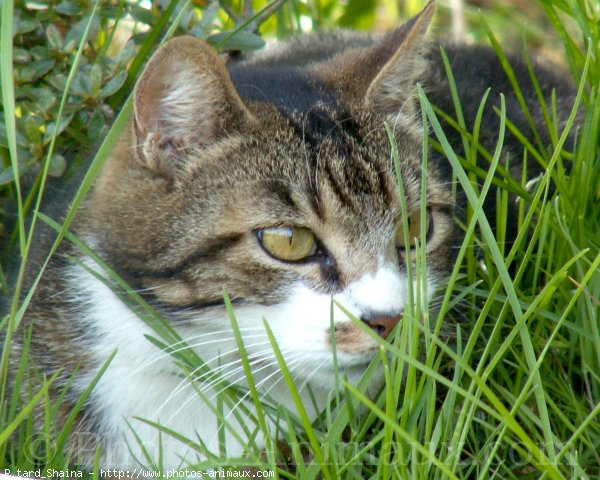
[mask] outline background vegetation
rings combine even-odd
[[[521,197],[521,235],[511,252],[486,230],[478,200],[480,193],[473,190],[471,221],[465,228],[479,224],[476,234],[470,229],[462,251],[463,261],[455,271],[438,313],[430,315],[431,330],[422,328],[417,310],[398,335],[398,346],[423,344],[426,358],[386,343],[381,346],[392,355],[386,368],[387,387],[374,405],[358,390],[343,388],[347,398],[335,420],[329,411],[314,425],[284,417],[286,442],[266,456],[258,448],[250,451],[246,462],[291,478],[594,478],[600,477],[600,154],[600,6],[593,0],[439,1],[433,35],[444,39],[489,43],[491,34],[506,49],[526,47],[568,70],[581,89],[579,100],[586,122],[580,126],[576,152],[564,152],[555,116],[555,99],[548,99],[547,127],[553,132],[554,150],[542,152],[528,144],[527,156],[548,165],[548,172],[531,195]],[[235,1],[90,2],[86,0],[27,2],[3,0],[0,63],[2,94],[0,120],[0,272],[1,310],[11,310],[0,324],[4,333],[19,320],[21,302],[8,296],[7,265],[12,258],[17,291],[33,237],[25,219],[37,212],[49,176],[63,183],[85,171],[98,149],[127,98],[149,52],[166,36],[190,31],[225,51],[260,48],[267,37],[284,37],[298,31],[340,26],[385,31],[421,10],[424,1],[324,0],[255,1],[251,7]],[[65,432],[47,431],[40,438],[33,433],[29,412],[34,402],[44,403],[44,390],[19,403],[5,396],[4,374],[0,412],[0,466],[31,468],[41,465],[60,469],[69,463],[69,453],[63,450]],[[432,127],[432,148],[442,148],[456,163],[457,180],[469,192],[469,159],[454,158],[436,127],[435,116],[423,98],[427,121]],[[460,323],[453,323],[457,343],[451,350],[431,334],[460,311]],[[0,375],[7,368],[9,334],[4,345]],[[236,465],[235,459],[214,459],[211,464]],[[369,406],[364,417],[353,413],[361,403]],[[498,195],[500,217],[507,197]],[[552,195],[545,187],[552,180],[556,187]],[[465,143],[476,141],[465,132]],[[46,405],[49,413],[58,406]]]

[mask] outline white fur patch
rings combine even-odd
[[[218,437],[219,427],[216,416],[174,364],[172,358],[148,341],[144,335],[158,336],[119,300],[106,285],[80,267],[72,267],[72,285],[78,292],[76,300],[85,305],[86,314],[82,319],[95,334],[91,351],[99,367],[116,348],[117,354],[92,394],[91,406],[106,440],[103,466],[135,466],[135,457],[144,460],[128,422],[142,440],[146,449],[157,459],[161,447],[165,469],[203,459],[197,453],[166,434],[160,435],[156,428],[133,418],[139,417],[159,423],[193,440],[199,436],[211,451],[218,452]],[[335,385],[332,350],[326,339],[331,325],[331,311],[334,323],[349,322],[348,318],[337,306],[333,306],[331,296],[316,292],[299,282],[291,288],[289,298],[284,302],[274,306],[242,305],[234,309],[257,384],[266,397],[293,410],[293,405],[263,325],[263,318],[267,321],[304,397],[304,404],[314,417],[308,383],[320,409],[324,407],[329,391]],[[208,363],[230,381],[243,384],[245,378],[228,316],[224,310],[217,310],[213,315],[182,313],[180,335]],[[403,311],[407,298],[407,280],[394,266],[382,265],[375,274],[366,274],[333,298],[358,317],[369,313],[398,314]],[[337,352],[338,365],[351,381],[357,381],[373,355],[368,353],[354,354]],[[226,430],[227,452],[229,456],[242,455],[244,447]],[[214,387],[201,381],[199,387],[210,402],[215,400]],[[226,416],[243,439],[243,430],[226,409]],[[78,386],[81,390],[94,378],[92,372],[80,379]],[[91,268],[95,268],[92,260],[85,260]]]
[[[161,448],[165,468],[174,468],[203,459],[179,441],[164,433],[160,434],[158,429],[133,417],[138,417],[159,423],[194,441],[200,435],[211,451],[218,452],[218,422],[210,408],[201,400],[190,383],[173,364],[172,358],[150,342],[144,335],[159,336],[115,296],[113,292],[102,282],[78,267],[73,267],[72,279],[88,311],[83,319],[94,333],[95,342],[91,347],[91,351],[99,368],[115,349],[117,354],[97,385],[91,397],[91,406],[106,442],[103,448],[103,467],[133,467],[137,465],[136,459],[146,463],[131,427],[141,439],[153,459],[158,459]],[[226,431],[226,438],[229,455],[240,455],[244,448]],[[78,388],[83,390],[93,378],[95,371],[79,379]],[[206,388],[205,393],[209,398],[214,397],[214,389]],[[236,430],[243,430],[231,419]]]
[[[399,273],[398,268],[394,266],[387,266],[383,265],[373,274],[367,273],[358,280],[348,286],[340,300],[342,302],[346,299],[354,305],[361,315],[366,313],[375,312],[391,314],[401,314],[408,299],[407,284],[407,279]]]

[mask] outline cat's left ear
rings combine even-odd
[[[365,99],[366,103],[376,111],[394,117],[400,112],[413,114],[416,110],[416,84],[424,80],[428,65],[428,61],[425,57],[429,50],[429,44],[425,37],[426,32],[434,13],[434,3],[430,2],[421,13],[402,27],[391,33],[383,40],[382,44],[376,47],[373,53],[381,55],[390,50],[395,49],[392,55],[371,82],[366,92]]]
[[[429,42],[424,38],[434,13],[434,3],[430,2],[418,15],[385,36],[371,47],[363,48],[349,49],[318,68],[318,74],[339,91],[340,96],[349,96],[348,102],[364,102],[366,107],[386,117],[392,124],[405,119],[407,124],[414,121],[416,109],[416,84],[424,79],[429,63],[426,56],[430,49]]]

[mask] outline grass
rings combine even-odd
[[[429,479],[504,478],[592,479],[600,477],[600,221],[598,206],[600,199],[600,44],[597,23],[600,13],[590,2],[539,1],[566,45],[567,63],[580,83],[574,113],[580,103],[585,112],[583,125],[576,124],[574,114],[563,128],[557,123],[558,98],[547,99],[546,127],[552,132],[553,148],[545,152],[536,145],[527,145],[526,162],[542,161],[548,168],[531,191],[525,182],[507,182],[497,195],[499,232],[493,232],[483,210],[483,199],[489,194],[494,172],[503,170],[501,152],[503,132],[512,128],[502,108],[498,112],[502,121],[497,150],[488,154],[490,165],[481,188],[473,188],[473,178],[483,173],[472,168],[476,155],[482,155],[478,143],[477,125],[467,133],[457,100],[456,126],[462,133],[467,158],[459,158],[447,143],[435,110],[420,91],[423,119],[432,132],[432,143],[425,142],[423,162],[427,162],[426,149],[440,148],[452,164],[457,181],[469,200],[469,215],[464,226],[466,234],[446,289],[432,310],[427,306],[424,280],[428,259],[418,254],[415,275],[419,279],[401,326],[391,341],[379,339],[381,352],[355,387],[340,377],[330,405],[312,425],[308,420],[294,381],[272,335],[271,343],[299,414],[287,411],[265,399],[262,404],[246,357],[244,367],[249,381],[247,390],[223,383],[223,393],[215,402],[215,413],[227,424],[222,407],[248,399],[258,407],[248,432],[264,432],[269,439],[265,451],[250,441],[246,459],[235,459],[214,451],[198,469],[252,465],[285,478],[425,478]],[[12,333],[22,317],[31,292],[10,299],[9,311],[0,324],[4,333],[0,419],[0,467],[25,470],[40,468],[64,470],[72,463],[64,441],[70,433],[70,423],[60,430],[52,423],[61,402],[47,396],[52,377],[27,398],[8,397],[5,381],[9,361],[20,366],[17,382],[27,384],[27,355],[9,359],[8,351]],[[14,168],[16,198],[22,199],[14,119],[16,111],[12,83],[11,18],[12,2],[2,3],[1,82],[10,160]],[[188,377],[204,367],[201,360],[172,329],[132,292],[125,300],[143,307],[144,317],[154,329],[156,345],[175,356]],[[67,231],[75,210],[116,141],[132,107],[127,102],[95,158],[75,199],[75,207],[62,225],[38,213],[41,195],[33,210],[36,217],[57,229],[61,237],[87,248]],[[18,247],[23,256],[22,273],[33,244],[32,227],[27,228],[23,202],[18,203]],[[502,225],[517,220],[520,234],[509,251],[505,251]],[[506,219],[508,191],[519,196],[519,217]],[[587,51],[563,25],[565,16],[571,17],[579,35],[589,39]],[[380,368],[384,374],[384,386],[378,396],[365,393]],[[165,437],[174,436],[207,455],[204,445],[157,425]],[[563,152],[566,136],[570,129],[578,129],[576,152]],[[36,433],[32,423],[34,408],[45,415],[44,429]],[[232,326],[242,353],[244,345],[230,304]],[[147,457],[141,461],[160,471],[161,459]],[[439,332],[452,329],[453,344],[449,346]],[[501,49],[488,28],[488,34],[501,56]],[[45,183],[47,166],[40,182]]]

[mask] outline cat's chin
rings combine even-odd
[[[308,378],[297,378],[299,386],[306,381],[310,384],[311,389],[320,389],[327,392],[333,389],[338,385],[343,385],[344,381],[356,386],[364,375],[366,368],[370,362],[370,361],[358,362],[354,364],[340,365],[335,366],[331,365],[322,367],[316,372]],[[379,368],[370,378],[369,385],[376,388],[380,385],[383,378],[383,372]]]
[[[334,360],[332,352],[329,352],[329,358],[326,360],[306,357],[302,364],[302,368],[294,369],[292,373],[298,385],[309,383],[313,389],[315,387],[329,391],[337,385],[341,385],[345,380],[354,385],[358,383],[377,354],[377,349],[374,349],[371,354],[350,355],[344,354],[338,354]],[[382,372],[379,370],[374,376],[378,378]],[[378,383],[375,378],[375,383]]]

